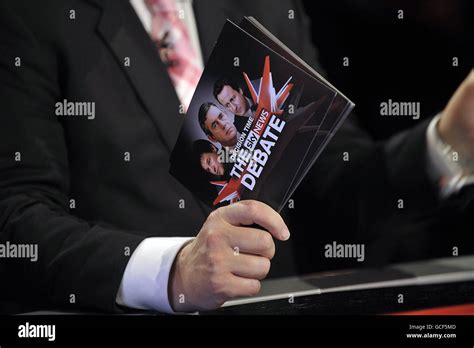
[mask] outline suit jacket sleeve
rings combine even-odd
[[[73,310],[78,307],[94,308],[107,311],[121,311],[114,302],[129,256],[144,238],[130,231],[122,231],[82,220],[70,214],[68,190],[69,186],[67,148],[64,131],[54,111],[54,104],[61,100],[61,85],[67,77],[60,73],[63,69],[53,48],[42,41],[41,46],[26,23],[2,2],[0,6],[0,45],[2,53],[0,57],[0,98],[1,104],[0,151],[0,243],[23,244],[38,244],[38,261],[34,262],[24,259],[2,261],[2,289],[7,292],[8,288],[25,303],[29,301],[35,304],[53,305]]]

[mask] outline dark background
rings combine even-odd
[[[410,127],[442,110],[457,87],[467,75],[474,63],[474,0],[388,0],[380,1],[358,0],[343,0],[321,1],[308,0],[303,2],[311,19],[313,40],[319,52],[319,60],[330,82],[355,102],[356,107],[354,111],[376,139],[382,139],[405,128]],[[395,101],[406,101],[421,102],[421,120],[413,120],[409,117],[389,118],[380,116],[380,103],[390,98]],[[452,67],[452,57],[459,57],[459,67]],[[350,63],[349,67],[343,67],[343,57],[349,57]],[[403,10],[405,19],[398,19],[398,10]]]
[[[304,5],[312,24],[312,39],[318,50],[318,60],[328,80],[356,104],[353,112],[374,140],[383,140],[405,129],[414,127],[443,110],[453,93],[474,66],[474,0],[387,0],[383,1],[355,0],[341,0],[325,1],[303,0]],[[360,263],[337,259],[311,260],[313,256],[323,252],[324,238],[342,243],[361,243],[354,239],[354,226],[345,224],[345,216],[335,213],[334,223],[323,225],[317,215],[327,216],[330,212],[306,199],[299,219],[293,221],[294,228],[291,240],[297,270],[293,270],[288,257],[281,257],[274,260],[270,276],[276,276],[275,269],[284,269],[283,273],[306,273],[331,269],[376,266],[391,262],[413,261],[419,259],[450,256],[450,244],[442,242],[444,236],[455,230],[456,222],[445,217],[437,235],[429,238],[418,234],[417,229],[431,231],[431,229],[415,223],[401,235],[397,229],[382,232],[400,239],[413,236],[413,240],[407,239],[407,245],[429,244],[423,252],[407,252],[410,256],[400,256],[378,255],[376,263],[366,262]],[[421,102],[420,119],[414,120],[410,117],[380,116],[380,103],[389,100],[404,102]],[[282,254],[289,252],[286,244],[277,242],[277,251]],[[343,66],[343,57],[349,57],[349,67]],[[403,10],[404,19],[398,19],[398,10]],[[458,57],[458,67],[453,66],[453,57]],[[459,245],[465,245],[465,239],[459,238]],[[314,221],[308,221],[307,216],[313,217]],[[435,225],[432,220],[425,223]]]

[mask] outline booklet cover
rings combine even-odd
[[[171,157],[170,173],[205,203],[213,208],[245,199],[253,199],[261,201],[280,211],[327,143],[354,105],[315,71],[300,59],[253,18],[244,18],[240,27],[228,20],[224,26],[204,71],[191,102]]]

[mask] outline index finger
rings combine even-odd
[[[245,200],[237,202],[225,207],[221,211],[222,215],[225,220],[234,226],[258,224],[269,232],[274,237],[280,240],[287,240],[290,235],[288,228],[280,215],[276,211],[266,204],[255,200]]]

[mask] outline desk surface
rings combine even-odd
[[[289,299],[285,299],[227,307],[214,311],[201,314],[208,315],[246,315],[250,314],[267,315],[364,315],[383,314],[404,311],[470,303],[474,303],[474,281],[452,283],[373,289],[328,293],[316,295],[304,296],[294,298],[294,302],[290,303]],[[399,294],[403,295],[403,303],[399,303]]]
[[[345,270],[319,273],[307,276],[282,278],[262,281],[262,293],[254,297],[230,301],[217,311],[199,313],[203,315],[228,315],[232,314],[243,315],[253,314],[266,315],[270,314],[277,315],[307,314],[318,315],[360,315],[383,314],[463,304],[474,303],[474,256],[466,256],[446,259],[438,259],[394,265],[378,269]],[[24,313],[30,315],[71,314],[101,314],[88,312],[74,313],[47,311]],[[156,312],[134,311],[132,315],[156,315]]]

